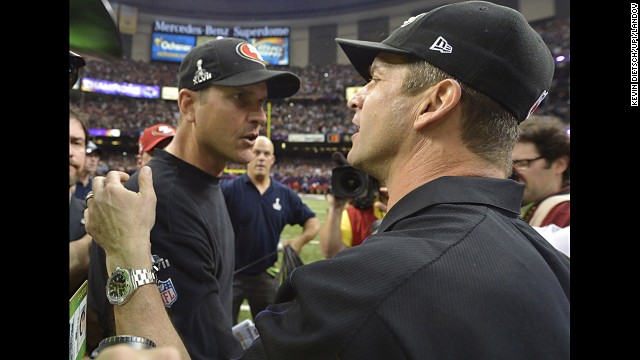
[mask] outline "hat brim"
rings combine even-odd
[[[369,81],[371,78],[369,68],[376,56],[381,52],[384,52],[407,55],[405,54],[411,54],[411,52],[390,46],[383,43],[367,41],[336,38],[335,40],[341,47],[354,67],[365,80]]]
[[[174,137],[174,135],[165,135],[163,136],[154,136],[153,140],[148,143],[145,147],[144,146],[140,152],[141,155],[144,152],[148,152],[155,148],[159,143],[167,139],[170,139]]]
[[[289,97],[295,94],[300,89],[300,78],[294,74],[286,71],[259,69],[246,71],[232,75],[221,80],[210,82],[213,84],[225,86],[244,86],[259,83],[265,81],[267,82],[268,97],[271,99],[280,99]]]
[[[100,149],[96,149],[90,150],[90,149],[86,151],[86,154],[89,155],[95,154],[99,156],[102,156],[102,150]]]

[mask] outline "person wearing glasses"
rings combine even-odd
[[[570,139],[565,129],[565,124],[558,118],[553,116],[533,115],[520,124],[520,135],[512,153],[513,165],[513,179],[524,184],[525,188],[520,217],[533,226],[542,227],[552,224],[560,228],[570,227]]]
[[[512,151],[518,139],[518,125],[534,112],[551,87],[556,62],[543,40],[517,10],[483,1],[467,1],[445,5],[411,17],[381,42],[336,38],[352,65],[368,83],[347,101],[358,131],[352,135],[352,147],[346,156],[349,164],[375,178],[388,188],[388,210],[377,232],[360,245],[342,251],[331,258],[297,267],[279,289],[274,302],[254,320],[260,336],[248,347],[239,359],[563,359],[570,359],[570,261],[519,217],[524,185],[508,179],[512,172]],[[157,176],[154,168],[153,180],[149,171],[139,178],[140,188],[128,192],[120,183],[121,174],[112,171],[99,181],[107,186],[94,186],[95,198],[89,201],[85,217],[89,233],[104,246],[112,265],[132,266],[148,260],[141,250],[153,247],[153,212],[166,210],[154,204]],[[128,314],[120,313],[117,321],[135,331],[136,320],[139,329],[150,327],[145,336],[161,337],[179,332],[155,308],[162,300],[150,291],[134,295]],[[182,346],[163,340],[158,346]],[[531,153],[521,159],[532,159],[543,154]],[[532,160],[530,166],[547,160]]]

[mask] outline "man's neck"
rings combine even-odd
[[[265,191],[269,188],[271,181],[271,180],[270,176],[253,176],[249,174],[248,175],[251,181],[254,185],[259,190],[260,194],[264,194]]]

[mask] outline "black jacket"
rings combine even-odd
[[[293,272],[290,281],[282,286],[275,303],[257,316],[256,324],[261,336],[245,353],[241,359],[394,359],[491,359],[568,359],[570,327],[570,265],[567,259],[532,228],[518,217],[524,186],[510,180],[463,177],[443,177],[422,186],[400,200],[386,215],[377,234],[370,236],[362,245],[345,250],[332,258],[304,265]]]

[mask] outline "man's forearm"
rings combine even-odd
[[[116,334],[123,335],[133,334],[153,340],[157,346],[171,345],[178,349],[183,360],[189,360],[190,357],[180,337],[172,323],[163,305],[157,286],[154,284],[150,284],[138,288],[129,301],[121,306],[114,306],[114,311],[116,322]]]
[[[178,349],[183,359],[191,359],[180,337],[164,307],[158,288],[156,284],[149,284],[138,287],[129,300],[124,305],[114,305],[114,311],[117,335],[134,335],[144,337],[154,341],[157,346],[170,345]],[[152,261],[149,249],[145,246],[135,249],[130,249],[125,252],[113,252],[106,257],[107,272],[111,273],[117,266],[130,269],[152,269]],[[126,243],[134,243],[133,239],[125,242]],[[148,240],[142,243],[147,244]]]
[[[311,218],[307,219],[303,226],[303,230],[301,234],[286,241],[285,245],[291,245],[296,253],[299,255],[301,251],[303,246],[313,239],[318,233],[320,229],[320,221],[316,216]]]
[[[342,213],[342,209],[329,208],[327,216],[323,225],[320,231],[320,246],[322,254],[326,258],[331,258],[346,247],[342,241],[342,235],[340,230],[340,226]]]

